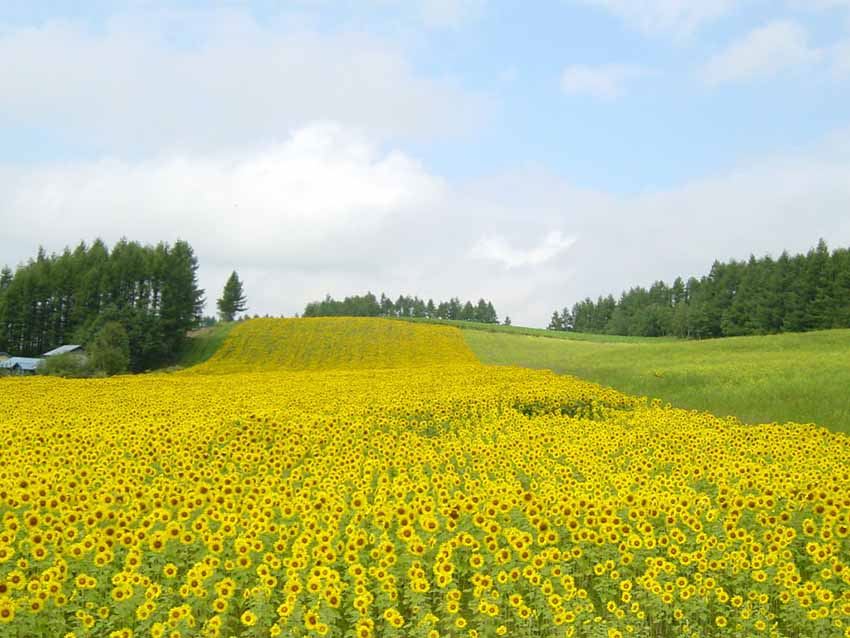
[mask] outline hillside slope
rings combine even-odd
[[[225,373],[242,371],[405,368],[453,364],[478,364],[477,359],[464,340],[460,330],[452,327],[416,324],[373,318],[333,318],[299,319],[256,319],[237,324],[229,332],[221,345],[207,361],[191,369],[203,373]]]
[[[232,322],[221,322],[213,326],[198,329],[188,334],[183,350],[178,354],[177,365],[181,367],[191,367],[207,361],[219,349],[229,333],[236,324]]]
[[[518,365],[569,374],[615,388],[630,394],[658,397],[678,407],[705,410],[718,415],[733,415],[747,422],[813,422],[839,431],[850,432],[850,330],[842,330],[695,341],[674,340],[602,341],[597,342],[547,338],[465,329],[464,338],[483,363]]]

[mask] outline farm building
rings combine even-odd
[[[17,357],[11,357],[3,361],[0,361],[0,373],[17,376],[28,375],[32,375],[36,374],[38,368],[43,361],[41,358]]]
[[[7,360],[10,356],[9,354],[3,351],[0,351],[0,362]]]
[[[70,354],[85,356],[85,351],[82,345],[62,345],[43,354],[42,356],[46,358],[59,355]]]

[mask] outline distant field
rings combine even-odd
[[[463,331],[467,342],[483,363],[517,365],[535,368],[545,368],[611,386],[626,393],[657,397],[678,407],[705,410],[721,416],[733,415],[746,422],[812,422],[839,431],[850,432],[850,330],[843,330],[697,341],[609,338],[598,339],[591,335],[570,335],[565,338],[543,338],[509,328],[500,332],[472,329]]]
[[[658,338],[644,337],[637,337],[597,334],[555,331],[538,328],[533,328],[518,326],[508,326],[500,324],[494,324],[455,320],[415,318],[392,319],[409,322],[453,326],[466,330],[471,330],[503,334],[535,336],[552,339],[574,341],[609,342],[626,342],[630,343],[641,342],[665,342],[678,341],[673,337],[662,337]]]

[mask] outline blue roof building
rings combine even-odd
[[[11,357],[0,362],[0,371],[4,371],[10,374],[19,375],[35,374],[43,359],[39,358],[21,357]]]

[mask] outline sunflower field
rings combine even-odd
[[[552,372],[479,365],[454,329],[376,319],[257,320],[238,325],[211,361],[182,372],[88,380],[0,379],[0,637],[142,636],[515,637],[721,636],[850,637],[850,437],[808,424],[743,425],[737,421],[677,409]]]

